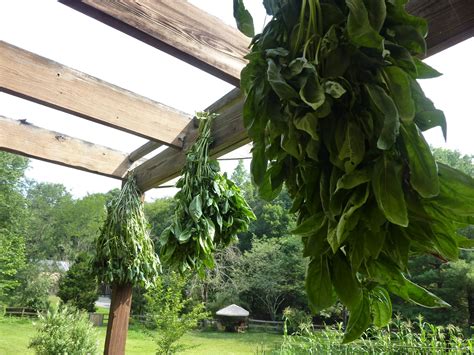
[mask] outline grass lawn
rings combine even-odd
[[[233,333],[201,332],[195,331],[187,334],[182,339],[181,343],[194,347],[182,353],[185,354],[221,354],[225,355],[238,354],[256,354],[257,348],[261,354],[264,350],[271,350],[281,342],[283,336],[274,334],[248,332],[243,334]],[[32,321],[25,319],[18,319],[0,318],[0,354],[4,355],[31,354],[34,352],[27,348],[29,341],[35,334],[35,329]],[[144,334],[140,329],[133,328],[129,330],[126,353],[129,354],[155,354],[155,345],[151,338]],[[105,338],[105,327],[97,328],[97,333],[101,348]]]

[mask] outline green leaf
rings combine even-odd
[[[334,98],[339,98],[345,94],[346,90],[342,85],[335,81],[329,80],[328,80],[324,82],[323,86],[326,93]]]
[[[372,101],[377,109],[384,117],[383,126],[377,144],[378,149],[389,150],[393,145],[398,137],[400,124],[398,111],[394,102],[380,86],[376,85],[366,85],[366,88]]]
[[[438,195],[439,191],[439,183],[437,166],[428,144],[425,140],[423,136],[414,123],[404,123],[401,127],[401,131],[404,142],[404,146],[408,160],[410,172],[410,185],[424,198],[429,198]]]
[[[386,8],[385,1],[375,0],[363,0],[367,10],[370,23],[372,27],[375,31],[380,32],[385,21],[386,15]]]
[[[450,305],[441,299],[437,296],[423,288],[417,285],[409,280],[405,279],[405,288],[408,294],[410,301],[421,306],[429,308],[439,308],[450,307]]]
[[[398,25],[391,28],[395,33],[395,41],[399,44],[408,49],[412,54],[417,55],[424,55],[426,52],[426,43],[424,38],[413,26],[407,25]]]
[[[388,293],[383,287],[377,286],[369,292],[370,306],[373,322],[374,325],[379,328],[384,327],[389,324],[392,314],[392,304]]]
[[[304,116],[297,118],[294,122],[294,124],[296,128],[309,134],[313,140],[319,140],[318,129],[318,119],[316,115],[312,112],[307,112]]]
[[[324,104],[325,100],[325,94],[324,90],[319,81],[319,79],[315,71],[311,71],[309,75],[305,77],[303,84],[299,92],[299,95],[302,101],[309,105],[312,109],[316,110]]]
[[[339,153],[339,159],[344,161],[345,172],[350,172],[354,170],[363,159],[365,154],[365,138],[358,124],[350,120],[347,125],[344,142]]]
[[[363,333],[370,326],[372,319],[371,321],[370,303],[368,297],[364,294],[361,301],[350,313],[348,322],[345,334],[342,343],[344,344],[350,342],[359,338]]]
[[[391,95],[396,105],[401,120],[407,122],[413,121],[415,114],[415,105],[412,97],[410,84],[411,80],[405,71],[396,66],[389,66],[384,68],[384,72],[387,78],[387,83],[389,87]]]
[[[358,186],[371,180],[371,171],[367,168],[362,168],[364,169],[355,170],[344,175],[338,180],[336,192],[341,189],[345,189],[349,190],[354,188]]]
[[[299,223],[297,227],[291,231],[292,234],[299,235],[304,235],[312,233],[319,228],[324,221],[324,215],[323,213],[319,213],[311,216],[303,221],[302,223]]]
[[[255,33],[254,32],[254,28],[253,19],[249,11],[245,7],[243,0],[233,0],[233,14],[236,21],[237,27],[242,33],[248,37],[253,37]]]
[[[199,194],[194,197],[189,206],[189,213],[193,220],[196,222],[201,218],[202,214],[202,202],[201,195]]]
[[[341,302],[350,310],[354,309],[362,302],[363,293],[360,284],[351,268],[351,267],[347,260],[345,255],[339,250],[332,259],[331,271],[332,271],[331,277],[334,288]]]
[[[361,0],[346,0],[346,4],[349,9],[349,14],[347,22],[347,32],[350,40],[355,44],[359,46],[379,49],[382,50],[384,38],[371,26],[368,13],[363,1]],[[379,13],[378,17],[380,17]]]
[[[254,143],[252,150],[251,170],[253,182],[258,186],[262,184],[264,180],[265,173],[267,168],[267,160],[265,156],[265,152],[264,147]]]
[[[441,76],[442,74],[421,60],[413,56],[413,60],[415,64],[417,71],[417,77],[418,79],[422,79],[435,78]]]
[[[408,226],[408,215],[402,187],[402,164],[392,159],[385,153],[382,157],[378,159],[374,167],[372,181],[372,185],[374,193],[378,206],[388,220],[393,223],[404,227]]]
[[[330,275],[327,259],[324,255],[318,257],[312,258],[308,266],[305,285],[310,307],[313,312],[316,313],[334,304],[335,300],[333,296],[333,290]]]
[[[267,59],[268,66],[267,71],[267,78],[269,83],[277,95],[282,99],[287,100],[298,97],[298,95],[294,88],[286,82],[280,71],[282,69],[277,65],[273,59]]]

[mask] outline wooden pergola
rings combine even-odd
[[[22,155],[122,180],[130,169],[134,169],[140,187],[144,192],[177,177],[184,163],[186,150],[196,138],[197,128],[190,116],[170,107],[134,93],[0,40],[0,90],[7,93],[101,124],[115,128],[147,139],[147,143],[132,152],[125,153],[31,125],[23,121],[0,116],[0,149]],[[218,157],[249,142],[242,120],[243,98],[239,90],[240,72],[246,63],[244,56],[248,51],[249,39],[217,18],[182,0],[131,0],[111,1],[89,0],[58,0],[68,6],[234,85],[235,89],[206,109],[220,114],[213,128],[213,144],[211,154]],[[426,18],[429,24],[428,55],[434,54],[474,35],[474,2],[470,0],[412,0],[407,7],[412,14]],[[130,304],[130,293],[117,294],[113,298],[106,342],[106,354],[124,354]],[[148,160],[142,158],[163,145],[168,147]]]

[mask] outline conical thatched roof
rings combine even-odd
[[[237,317],[247,317],[249,316],[249,312],[243,308],[234,304],[233,304],[223,308],[216,312],[216,315],[220,316]]]

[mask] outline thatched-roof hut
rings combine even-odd
[[[243,308],[237,305],[232,304],[216,312],[217,324],[219,330],[232,331],[236,331],[238,332],[243,331],[247,328],[249,312]]]

